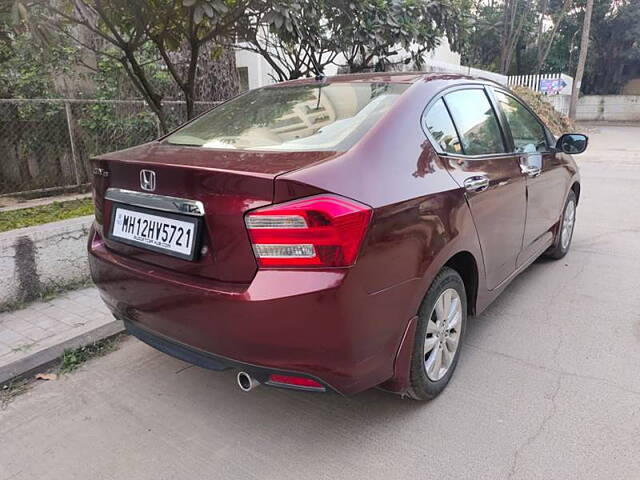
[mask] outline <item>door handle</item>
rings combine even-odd
[[[464,186],[467,191],[472,192],[480,192],[486,190],[489,186],[489,177],[482,175],[480,176],[476,176],[470,177],[464,180]]]
[[[536,166],[533,166],[521,165],[521,172],[526,175],[530,177],[535,177],[541,174],[541,168]]]

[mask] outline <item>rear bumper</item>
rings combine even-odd
[[[270,374],[278,374],[299,376],[299,372],[291,372],[271,369],[249,364],[245,364],[195,349],[146,330],[133,322],[123,319],[127,332],[142,341],[162,352],[184,361],[207,369],[220,371],[235,368],[246,372],[261,383],[278,387],[317,392],[330,390],[327,384],[323,387],[298,387],[270,382],[269,378]],[[321,383],[321,379],[313,378]]]
[[[243,366],[251,373],[262,371],[297,373],[314,378],[331,389],[343,394],[352,394],[383,383],[394,375],[394,362],[410,316],[404,312],[414,291],[410,282],[375,294],[366,293],[352,270],[340,269],[317,271],[271,270],[258,272],[250,284],[230,284],[201,279],[166,270],[114,254],[92,230],[89,245],[89,260],[92,276],[105,302],[116,316],[128,322],[131,329],[164,341],[168,347],[180,347],[169,352],[159,343],[153,346],[192,363],[215,369]]]

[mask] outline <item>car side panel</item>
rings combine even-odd
[[[286,189],[278,183],[295,182],[348,197],[372,206],[374,213],[366,241],[355,268],[366,273],[362,278],[367,292],[380,291],[401,283],[416,280],[416,302],[410,306],[414,313],[437,270],[433,271],[442,256],[466,249],[472,252],[480,268],[482,258],[475,231],[462,188],[454,181],[442,159],[438,156],[422,130],[420,121],[424,108],[437,89],[447,86],[450,82],[416,83],[404,93],[390,112],[368,132],[362,140],[349,152],[331,161],[279,176],[276,180],[276,191]],[[478,281],[484,288],[484,276]]]
[[[480,175],[490,180],[486,190],[475,192],[467,192],[466,196],[469,203],[482,248],[484,265],[486,272],[486,283],[488,290],[495,288],[515,271],[517,259],[521,251],[526,215],[526,184],[514,155],[506,154],[487,158],[466,159],[453,157],[447,160],[452,175],[460,185],[464,185],[465,180]]]
[[[276,198],[283,200],[290,194],[318,190],[336,193],[370,205],[374,208],[371,224],[357,262],[350,274],[350,280],[359,283],[369,295],[374,296],[395,290],[403,295],[386,295],[387,302],[391,302],[383,320],[378,315],[371,323],[371,331],[380,336],[378,343],[387,345],[392,338],[395,342],[394,355],[399,349],[411,319],[415,317],[421,302],[434,277],[450,258],[460,252],[469,252],[474,257],[479,274],[478,289],[485,290],[485,277],[480,245],[464,191],[454,180],[421,129],[420,118],[433,90],[429,84],[418,84],[411,87],[387,116],[372,129],[358,145],[344,155],[329,162],[279,176],[276,180]],[[391,364],[393,374],[385,384],[386,388],[401,393],[406,387],[406,374],[398,358],[400,371]],[[363,345],[371,340],[362,338]]]
[[[527,177],[527,218],[523,241],[523,248],[518,260],[518,266],[522,265],[532,256],[538,254],[543,247],[553,240],[554,227],[560,216],[567,186],[567,181],[570,176],[561,161],[557,159],[554,153],[550,152],[542,154],[542,167],[540,175],[533,177]]]

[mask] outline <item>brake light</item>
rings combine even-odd
[[[278,205],[270,206],[249,212],[245,217],[245,223],[247,227],[256,259],[261,267],[288,267],[295,266],[340,267],[352,265],[355,261],[371,217],[371,207],[333,195],[320,195]]]

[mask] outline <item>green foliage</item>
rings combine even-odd
[[[375,0],[366,2],[350,2],[346,12],[334,16],[342,42],[340,49],[345,56],[351,71],[367,70],[373,66],[376,70],[385,71],[393,61],[393,57],[398,54],[398,46],[411,53],[409,57],[404,59],[404,64],[412,61],[419,68],[422,62],[422,54],[438,46],[442,37],[446,35],[453,49],[457,51],[466,30],[468,3],[463,1],[450,1],[446,0],[427,2],[416,0]]]
[[[74,349],[69,349],[65,350],[60,360],[58,371],[63,374],[72,372],[91,359],[105,355],[115,350],[118,346],[124,335],[118,335],[91,344]]]
[[[0,387],[0,410],[4,410],[7,406],[10,403],[18,396],[22,394],[27,392],[32,385],[32,381],[29,379],[20,379],[18,380],[11,380]]]
[[[640,75],[640,3],[636,0],[595,0],[591,29],[589,52],[582,89],[582,93],[605,94],[619,93],[621,88],[629,79]],[[540,49],[551,43],[548,55],[539,70],[543,73],[563,72],[571,75],[575,72],[586,0],[552,0],[536,2],[523,0],[529,3],[529,14],[525,16],[522,31],[517,43],[515,60],[511,65],[510,74],[529,74],[538,73],[538,62],[541,56]],[[497,71],[503,37],[504,2],[486,2],[479,0],[475,4],[471,32],[462,54],[463,63],[476,67]],[[540,33],[540,20],[543,24]],[[525,10],[522,6],[520,14]]]
[[[138,108],[133,111],[130,105],[107,103],[96,103],[83,105],[79,114],[78,125],[83,128],[79,133],[83,151],[86,157],[91,157],[95,155],[126,148],[149,141],[157,137],[157,120],[155,115],[150,111],[144,108]]]
[[[590,39],[590,47],[583,84],[583,92],[597,94],[617,94],[627,81],[635,77],[640,77],[640,0],[616,0],[612,2],[605,2],[601,0],[595,0]]]
[[[48,223],[70,218],[93,214],[94,210],[92,199],[83,199],[60,202],[56,202],[46,205],[22,209],[6,211],[0,211],[0,232],[26,227]]]
[[[48,98],[55,97],[55,90],[53,86],[53,78],[69,71],[73,67],[77,50],[64,42],[45,49],[39,43],[34,41],[33,35],[28,31],[11,37],[11,42],[0,42],[0,98]]]
[[[272,3],[267,11],[259,11],[244,22],[244,37],[249,41],[243,48],[260,53],[276,71],[280,80],[321,73],[328,64],[334,62],[337,53],[342,53],[351,72],[364,71],[374,69],[381,71],[391,69],[395,64],[413,62],[416,67],[420,67],[424,53],[438,46],[442,38],[446,35],[453,49],[457,50],[461,47],[467,27],[470,0],[440,0],[427,2],[420,0],[367,0],[356,2],[341,0],[281,0]],[[401,47],[407,52],[403,57],[398,55]],[[266,32],[260,29],[264,24],[270,26]]]
[[[239,21],[238,30],[244,40],[239,47],[255,52],[263,56],[275,72],[274,80],[281,81],[319,74],[331,63],[337,54],[338,37],[332,32],[329,21],[326,17],[329,9],[326,0],[283,0],[272,3],[267,7],[254,10]]]
[[[581,90],[584,94],[619,94],[622,86],[630,79],[640,75],[640,3],[636,0],[595,0],[591,25],[590,42],[585,72]],[[552,47],[545,66],[545,71],[562,71],[571,74],[575,71],[578,58],[578,50],[584,14],[584,0],[576,0],[576,8],[569,12],[558,29],[557,39]]]
[[[0,313],[9,312],[25,308],[32,303],[40,301],[47,301],[57,297],[66,292],[79,289],[86,288],[93,286],[91,279],[87,276],[86,278],[77,279],[69,282],[57,283],[52,283],[44,285],[36,295],[28,300],[19,299],[11,302],[4,303],[0,305]]]
[[[503,14],[503,5],[487,4],[480,1],[476,7],[476,14],[471,17],[468,40],[461,53],[463,63],[478,68],[494,71],[499,71],[500,52],[501,46],[501,22]]]

